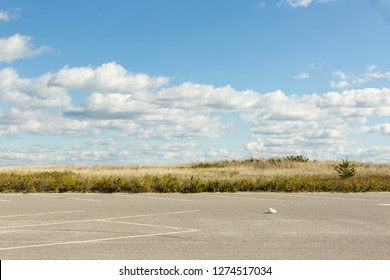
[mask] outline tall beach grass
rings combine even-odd
[[[183,165],[167,166],[116,167],[108,166],[86,167],[59,166],[54,167],[6,167],[0,168],[0,192],[102,192],[106,193],[119,192],[128,192],[132,193],[145,192],[182,192],[186,193],[203,192],[227,192],[250,191],[285,192],[343,192],[390,191],[390,164],[381,164],[353,162],[357,175],[347,179],[340,178],[335,170],[336,161],[312,161],[289,157],[289,158],[254,159],[210,162],[201,162]]]

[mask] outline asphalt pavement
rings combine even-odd
[[[390,193],[248,193],[239,193],[161,194],[152,193],[140,194],[80,194],[76,193],[56,194],[49,193],[37,194],[0,194],[0,259],[5,260],[49,260],[54,259],[71,260],[168,260],[172,259],[223,260],[231,259],[240,260],[249,259],[282,260],[331,259],[390,260]],[[270,207],[278,212],[272,215],[268,211]]]

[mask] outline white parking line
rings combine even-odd
[[[260,222],[304,222],[308,220],[298,219],[290,219],[292,220],[282,219],[279,220],[277,219],[273,220],[260,220]]]
[[[7,202],[8,203],[12,201],[8,200],[0,200],[0,202]]]
[[[336,200],[353,201],[380,201],[380,199],[361,198],[346,198],[333,197],[316,195],[312,195],[290,194],[284,194],[287,196],[296,197],[303,198],[301,197],[308,198],[327,199]]]
[[[146,198],[151,199],[162,200],[179,201],[191,202],[194,200],[185,199],[173,198],[169,198],[157,197],[150,195],[143,195],[135,194],[131,197],[136,198]]]
[[[40,244],[21,246],[12,247],[0,248],[0,251],[13,250],[31,248],[38,248],[43,247],[56,246],[74,244],[92,243],[97,242],[110,241],[127,239],[138,238],[147,237],[162,236],[180,234],[196,232],[199,230],[188,230],[186,231],[180,231],[164,233],[157,233],[151,234],[137,235],[127,236],[117,237],[107,238],[97,239],[78,241],[60,242],[54,243]]]
[[[34,196],[45,197],[54,198],[58,198],[58,196],[55,196],[47,194],[30,193],[26,195],[30,196]]]
[[[134,223],[125,222],[113,221],[106,220],[102,219],[103,220],[97,220],[101,222],[112,223],[120,224],[131,225],[142,226],[151,227],[162,228],[178,230],[182,230],[183,228],[176,227],[164,226],[154,225],[150,224]]]
[[[73,211],[52,212],[38,213],[32,214],[20,214],[16,215],[0,216],[0,218],[20,217],[31,216],[48,215],[59,214],[76,213],[85,212],[85,210],[75,210]]]
[[[55,199],[61,198],[64,199],[78,200],[85,201],[100,202],[103,200],[91,199],[85,198],[69,197],[65,196],[67,195],[62,196],[56,195],[39,194],[37,194],[34,193],[29,195],[43,197],[47,197]]]
[[[205,194],[202,196],[207,196],[216,198],[217,197],[233,199],[241,199],[248,200],[265,201],[286,201],[281,199],[267,198],[259,198],[245,197],[233,195],[232,196],[224,195],[218,195],[220,194],[212,195]]]
[[[3,229],[19,228],[32,227],[40,226],[57,225],[69,224],[76,223],[95,222],[101,220],[108,220],[121,219],[130,218],[149,217],[156,216],[171,215],[178,214],[191,213],[198,212],[201,210],[191,210],[187,211],[170,212],[162,213],[144,214],[132,216],[111,217],[107,218],[100,218],[81,220],[65,221],[61,222],[47,223],[36,224],[26,225],[20,225],[10,226],[0,227],[0,230]]]
[[[376,204],[379,206],[390,206],[390,204]]]
[[[72,198],[68,198],[73,200],[88,201],[96,202],[100,202],[103,200],[91,199],[86,199],[80,198],[76,198],[70,197]]]

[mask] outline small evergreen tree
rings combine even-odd
[[[349,178],[355,175],[355,170],[354,165],[349,163],[347,159],[346,160],[342,159],[342,163],[338,164],[335,168],[335,169],[340,177],[343,178]]]

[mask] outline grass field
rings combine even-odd
[[[210,162],[202,162],[184,165],[166,166],[118,167],[103,166],[95,167],[73,167],[69,166],[59,167],[0,167],[0,192],[102,192],[106,193],[117,192],[130,192],[134,193],[143,192],[235,192],[239,191],[296,192],[355,192],[378,191],[390,191],[390,164],[381,164],[353,162],[357,174],[350,178],[341,178],[334,169],[340,162],[332,161],[311,161],[296,157],[283,158],[256,159]]]

